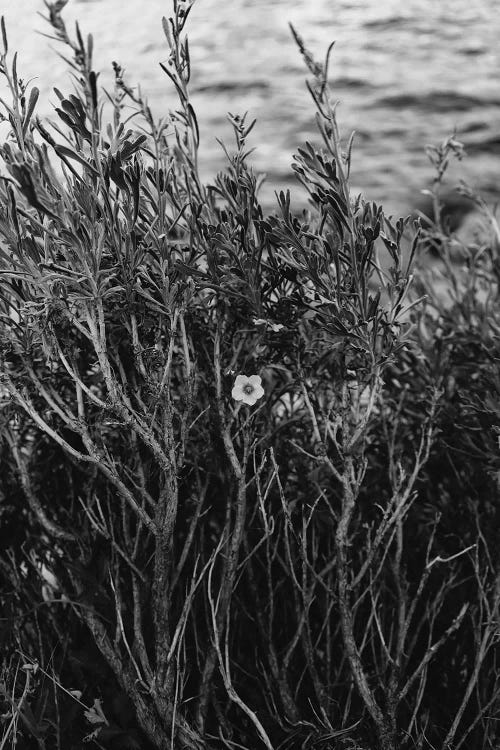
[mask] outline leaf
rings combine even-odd
[[[18,82],[19,80],[17,72],[17,63],[18,53],[16,52],[13,57],[12,70],[12,81],[16,97],[17,99],[19,96],[19,89]]]
[[[347,167],[347,172],[346,176],[348,179],[350,175],[351,165],[351,159],[353,143],[356,133],[357,132],[353,131],[349,139],[347,147],[347,151],[345,160]]]
[[[90,71],[89,76],[89,83],[91,91],[92,103],[94,110],[97,109],[98,104],[97,85],[97,76],[94,71]]]
[[[11,205],[11,216],[14,227],[17,234],[18,238],[21,238],[21,233],[17,213],[17,205],[15,195],[12,188],[9,184],[7,190]]]
[[[27,130],[30,121],[35,107],[39,97],[39,90],[37,87],[33,87],[31,90],[26,113],[22,128],[23,134],[25,134]]]
[[[99,735],[100,731],[100,727],[99,729],[94,730],[89,734],[84,737],[83,740],[84,743],[88,743],[94,740],[96,740]]]
[[[106,718],[103,712],[100,699],[95,699],[93,705],[88,710],[83,713],[88,722],[92,724],[108,725],[109,723]]]
[[[200,140],[200,136],[198,123],[196,115],[192,105],[188,102],[187,106],[187,110],[190,116],[192,125],[194,129],[195,141],[196,147],[198,147]]]
[[[95,176],[99,175],[98,170],[85,159],[76,152],[67,147],[60,144],[55,145],[56,154],[61,155],[66,157],[77,161],[82,164],[85,168],[89,169]]]
[[[173,42],[170,29],[166,17],[162,17],[162,27],[166,38],[168,43],[171,48],[173,47]]]
[[[1,25],[2,38],[3,40],[4,53],[5,55],[8,51],[8,43],[5,24],[5,20],[3,16],[2,16],[0,21]]]

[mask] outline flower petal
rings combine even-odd
[[[253,394],[257,400],[263,397],[265,392],[262,386],[258,385],[257,385],[254,390]]]
[[[242,390],[241,386],[239,386],[235,385],[232,390],[231,394],[233,399],[240,401],[244,398],[244,394]]]
[[[254,392],[251,394],[244,394],[243,401],[246,404],[251,406],[255,405],[257,398],[256,399],[255,394]]]
[[[261,376],[257,375],[252,375],[248,378],[248,381],[252,386],[256,387],[260,387],[262,382],[262,380]]]
[[[248,383],[248,379],[247,376],[239,374],[238,376],[237,374],[234,384],[234,386],[238,386],[242,387]]]

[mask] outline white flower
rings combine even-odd
[[[261,385],[262,381],[261,377],[257,375],[252,375],[248,377],[244,375],[237,375],[232,391],[232,397],[237,401],[241,401],[251,406],[255,405],[256,401],[264,395],[264,390]]]

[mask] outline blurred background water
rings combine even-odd
[[[334,91],[340,102],[338,111],[341,129],[346,138],[356,130],[352,175],[353,188],[395,213],[408,212],[420,203],[420,190],[430,186],[432,170],[424,151],[425,144],[440,142],[455,129],[467,148],[468,158],[450,172],[451,183],[463,176],[493,200],[500,195],[500,14],[495,0],[268,0],[196,0],[188,25],[192,63],[192,98],[201,128],[201,161],[203,177],[210,178],[226,161],[216,137],[232,145],[232,130],[226,119],[227,111],[258,119],[248,144],[256,148],[251,160],[258,171],[268,174],[261,195],[266,208],[272,207],[274,190],[290,187],[298,202],[304,200],[290,168],[292,154],[305,139],[318,141],[310,99],[304,83],[307,74],[288,27],[290,20],[318,59],[322,59],[330,41],[336,40],[330,71]],[[177,107],[171,84],[157,64],[168,56],[160,17],[170,14],[171,0],[70,0],[63,13],[70,31],[77,19],[84,33],[94,33],[96,68],[101,70],[100,84],[111,86],[113,59],[124,67],[129,84],[140,83],[156,115]],[[51,89],[55,85],[70,94],[71,86],[65,63],[56,56],[64,48],[36,32],[50,32],[50,27],[37,13],[46,11],[42,0],[0,0],[0,10],[5,16],[11,49],[19,51],[19,74],[25,79],[34,77],[42,93],[38,113],[49,114],[56,99]]]

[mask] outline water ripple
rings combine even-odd
[[[464,175],[478,186],[487,185],[490,194],[500,196],[499,103],[500,54],[498,50],[500,23],[496,0],[397,0],[235,0],[223,4],[218,0],[198,0],[191,15],[189,29],[193,73],[192,88],[201,131],[201,161],[204,177],[210,177],[225,163],[216,136],[231,144],[232,134],[225,113],[249,110],[249,116],[258,120],[249,145],[255,146],[254,165],[269,176],[261,197],[268,206],[274,202],[274,190],[290,185],[291,152],[306,138],[318,142],[309,97],[304,85],[306,73],[287,27],[291,20],[318,57],[322,56],[331,40],[337,40],[330,67],[334,93],[340,100],[339,114],[343,133],[362,130],[355,143],[352,174],[354,191],[364,191],[371,200],[388,201],[393,212],[406,212],[433,177],[424,152],[424,144],[440,142],[456,128],[468,142],[469,158],[458,168],[452,166],[451,181]],[[79,0],[63,10],[70,30],[78,17],[83,32],[94,32],[96,66],[103,71],[100,82],[107,87],[112,83],[111,60],[117,60],[125,67],[130,84],[140,82],[158,116],[176,105],[174,92],[157,64],[168,56],[160,22],[168,8],[163,0]],[[49,113],[53,85],[69,92],[73,86],[63,63],[48,49],[48,40],[34,32],[47,29],[36,12],[45,12],[43,0],[20,0],[3,4],[12,49],[19,49],[19,69],[23,78],[35,77],[41,93],[39,114]]]

